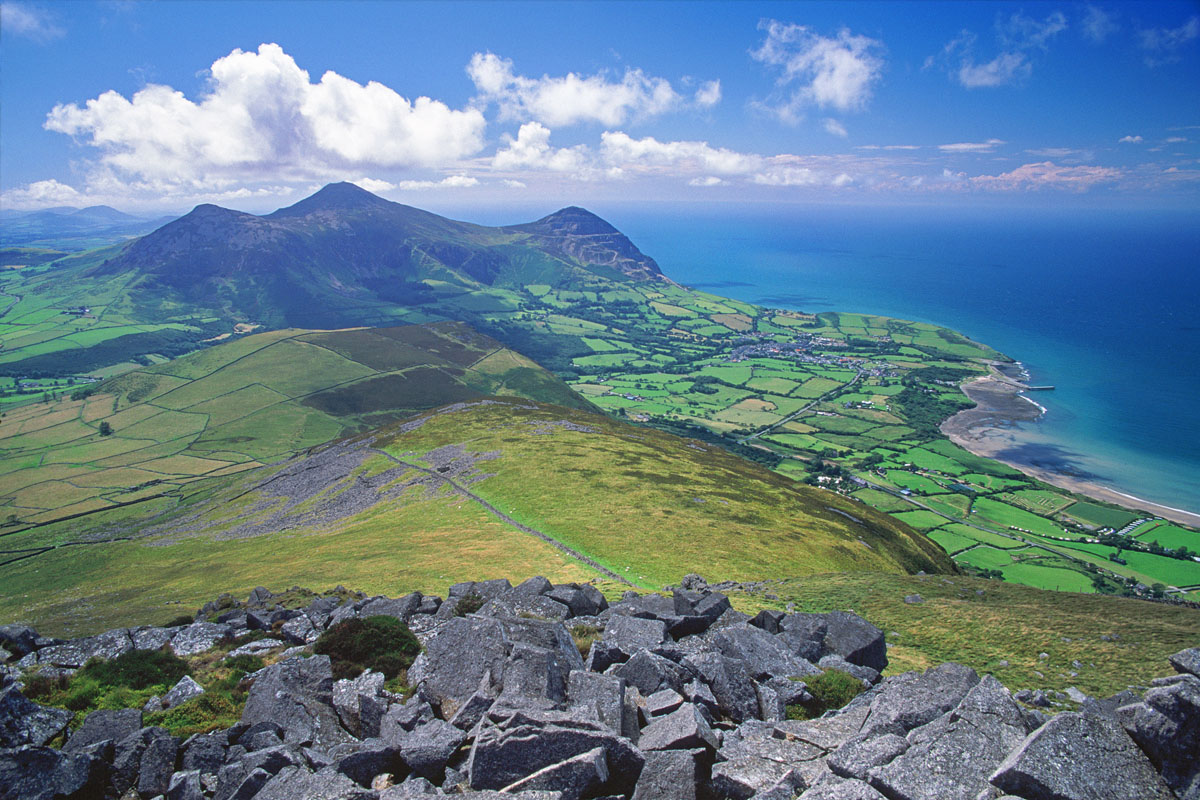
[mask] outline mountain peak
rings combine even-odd
[[[520,226],[539,233],[562,235],[581,235],[618,234],[618,230],[604,219],[581,207],[568,206],[525,226]]]
[[[310,196],[293,205],[281,209],[268,216],[279,217],[302,216],[321,211],[345,211],[386,207],[394,204],[350,182],[330,183]]]

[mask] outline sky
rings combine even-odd
[[[133,212],[182,211],[203,202],[262,212],[297,201],[326,183],[347,179],[390,199],[431,208],[639,202],[839,203],[1200,208],[1200,2],[562,3],[205,1],[0,2],[0,208],[8,210],[105,204]]]

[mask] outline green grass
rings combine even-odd
[[[1035,533],[1048,536],[1066,537],[1067,533],[1062,527],[1032,513],[988,497],[979,497],[974,504],[974,508],[981,520],[989,520],[1004,528],[1014,527],[1029,530]]]
[[[1200,532],[1192,531],[1167,523],[1163,523],[1152,526],[1143,526],[1138,528],[1134,534],[1136,538],[1147,543],[1156,542],[1166,548],[1176,550],[1181,547],[1185,547],[1194,552],[1200,553]]]
[[[969,547],[975,546],[979,543],[976,539],[943,528],[939,528],[928,532],[929,538],[936,542],[948,553],[952,555]]]
[[[1126,510],[1107,507],[1087,502],[1079,501],[1064,510],[1066,515],[1091,526],[1118,529],[1138,518],[1140,515]]]

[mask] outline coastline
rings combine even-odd
[[[1013,457],[1023,443],[1016,432],[1020,423],[1034,421],[1047,412],[1045,408],[1021,393],[1025,387],[1001,372],[1001,368],[1019,369],[1019,365],[993,365],[990,374],[966,382],[960,388],[977,406],[957,413],[941,423],[940,429],[952,442],[977,455],[998,460],[1036,479],[1074,493],[1137,511],[1141,511],[1192,527],[1200,527],[1200,514],[1145,500],[1081,477],[1063,473]]]

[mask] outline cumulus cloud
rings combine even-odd
[[[677,141],[663,142],[651,137],[635,139],[623,132],[604,132],[601,137],[601,155],[607,164],[621,168],[638,167],[661,168],[726,175],[745,174],[758,168],[764,162],[761,156],[742,153],[724,148],[715,148],[703,141]]]
[[[717,104],[720,100],[722,96],[720,80],[714,80],[703,83],[695,93],[694,99],[697,105],[702,108],[709,108]]]
[[[1115,168],[1095,166],[1063,167],[1047,161],[1039,163],[1026,164],[1000,175],[980,175],[970,179],[973,185],[986,189],[999,190],[1058,189],[1084,191],[1098,184],[1114,182],[1122,177],[1122,171]]]
[[[766,19],[758,26],[766,31],[766,39],[750,55],[756,60],[778,70],[780,74],[776,82],[780,96],[762,105],[785,121],[799,121],[805,107],[833,108],[842,111],[858,110],[866,105],[883,69],[883,43],[865,36],[852,34],[849,29],[843,28],[833,37],[820,36],[805,26]]]
[[[826,118],[823,122],[823,126],[826,132],[839,137],[845,138],[849,135],[846,129],[838,120],[831,118]]]
[[[463,175],[452,175],[439,181],[425,180],[405,180],[397,183],[395,188],[403,190],[424,190],[440,188],[465,188],[477,186],[480,182],[476,178]]]
[[[1005,144],[1005,141],[993,138],[983,142],[967,142],[938,145],[939,151],[954,153],[975,153],[992,152],[996,146]]]
[[[1178,28],[1155,28],[1138,30],[1138,44],[1146,53],[1145,60],[1148,66],[1155,67],[1178,60],[1180,50],[1200,37],[1200,16],[1193,16]]]
[[[689,186],[698,187],[709,187],[723,185],[727,182],[726,181],[716,176],[706,176],[691,179],[688,183]]]
[[[4,205],[16,208],[28,208],[49,207],[63,205],[77,205],[83,195],[74,188],[53,179],[32,182],[24,187],[8,190],[3,195]]]
[[[507,133],[502,139],[503,143],[492,159],[492,167],[499,170],[527,168],[560,172],[582,172],[588,169],[589,152],[583,144],[570,148],[555,149],[548,143],[552,132],[539,122],[529,122],[521,126],[515,139]]]
[[[44,43],[62,37],[66,33],[46,11],[31,5],[13,2],[1,2],[0,7],[0,28],[4,33],[23,37],[40,43]]]
[[[522,189],[527,188],[527,184],[523,182],[518,180],[509,179],[505,179],[501,182],[506,186],[511,188]]]
[[[1117,31],[1119,27],[1114,20],[1113,16],[1101,9],[1093,5],[1088,5],[1085,10],[1081,25],[1084,37],[1095,44],[1102,44],[1109,35]]]
[[[1127,135],[1122,137],[1117,141],[1120,143],[1142,143],[1144,138],[1140,135]]]
[[[753,176],[753,182],[757,184],[775,186],[810,186],[821,182],[820,176],[810,168],[804,167],[782,166],[773,168]]]
[[[364,177],[353,181],[354,184],[370,192],[377,194],[395,189],[396,185],[383,180]]]
[[[60,103],[49,113],[44,128],[74,137],[100,151],[100,167],[88,182],[119,179],[164,187],[190,186],[195,190],[223,190],[234,182],[332,177],[356,168],[439,166],[478,152],[483,146],[485,119],[478,109],[455,110],[430,97],[405,98],[387,86],[373,81],[363,85],[328,70],[316,84],[279,45],[263,43],[255,53],[236,50],[213,63],[208,91],[195,101],[166,85],[149,85],[129,98],[110,90],[82,105]]]
[[[466,69],[478,92],[478,102],[498,104],[501,119],[534,120],[555,127],[584,122],[594,122],[609,126],[622,125],[629,119],[652,117],[678,108],[686,103],[667,79],[647,75],[639,69],[627,69],[620,80],[615,81],[602,74],[587,76],[571,73],[561,77],[544,76],[533,78],[516,74],[513,62],[489,52],[474,54]],[[699,105],[708,107],[720,99],[719,82],[713,81],[703,85],[695,98]]]

